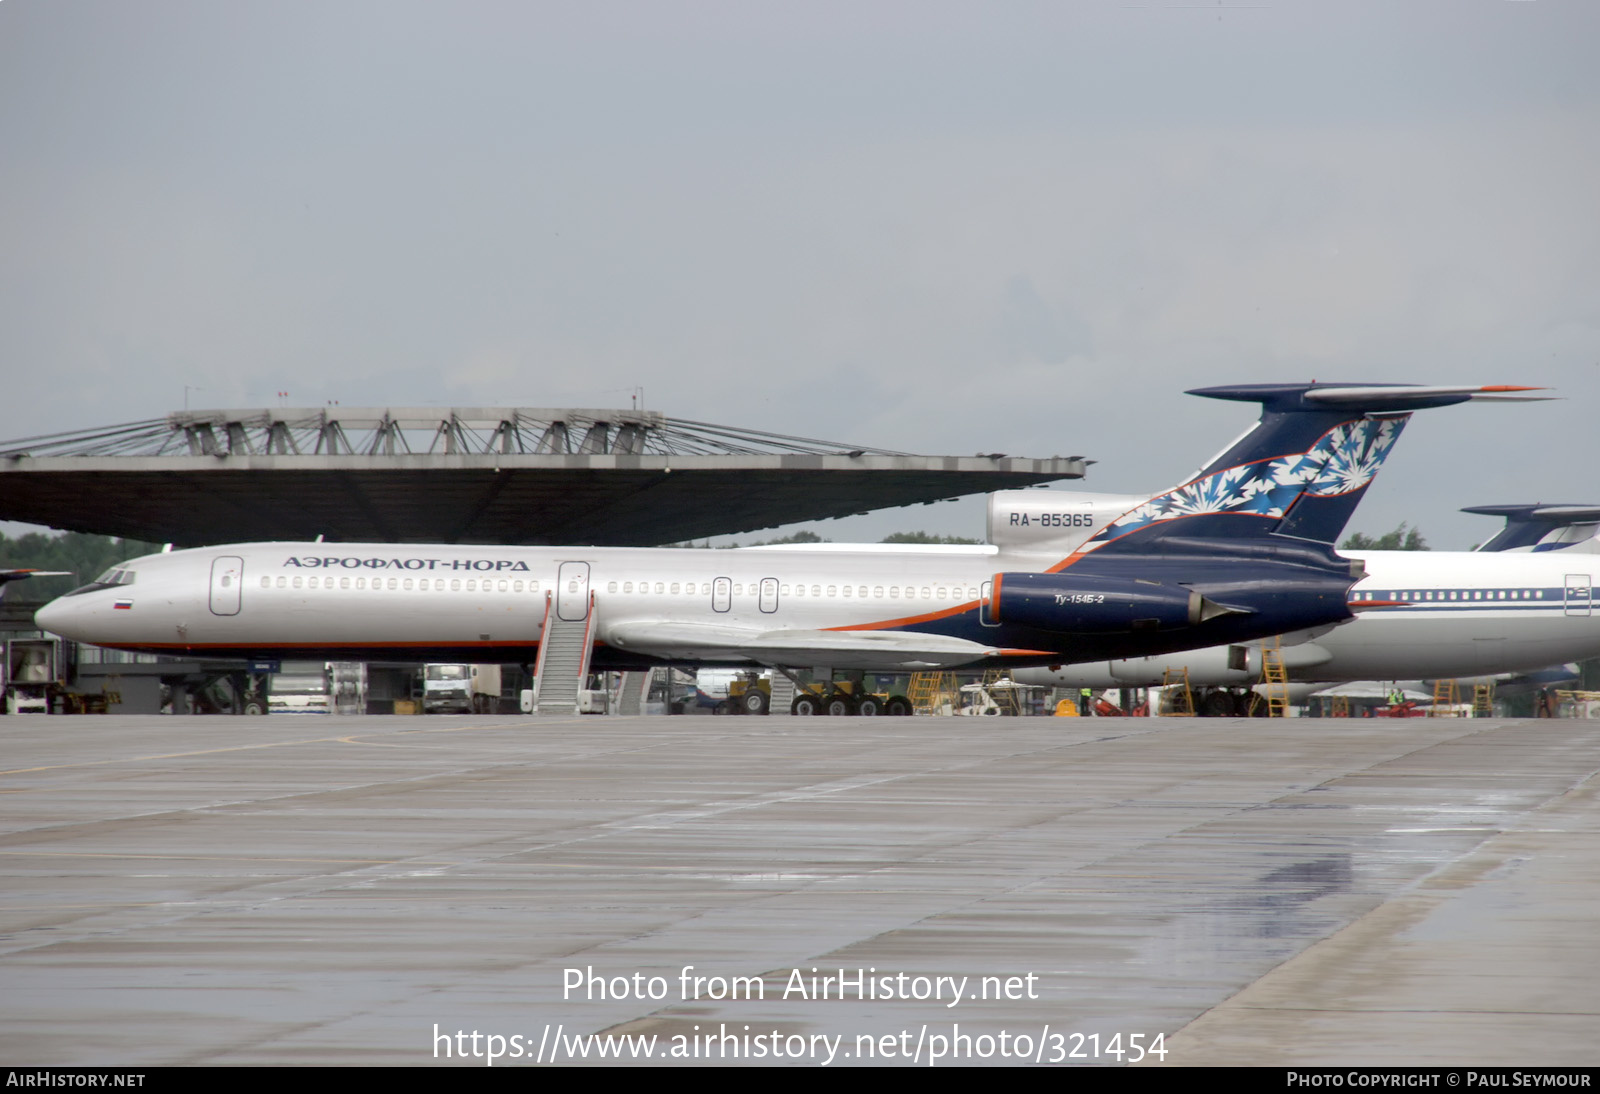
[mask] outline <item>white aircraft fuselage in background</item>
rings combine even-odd
[[[1356,619],[1319,633],[1287,635],[1281,651],[1290,681],[1333,683],[1361,680],[1406,680],[1467,677],[1529,671],[1600,656],[1600,612],[1594,602],[1594,578],[1600,577],[1600,567],[1588,564],[1595,556],[1520,552],[1342,551],[1365,562],[1368,574],[1353,590]],[[1019,682],[1095,689],[1162,685],[1167,672],[1187,669],[1193,686],[1246,686],[1262,680],[1260,647],[1214,647],[1177,654],[1018,670]],[[1402,601],[1396,606],[1359,610],[1363,602]]]

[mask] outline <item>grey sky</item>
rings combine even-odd
[[[1418,416],[1355,523],[1372,532],[1412,519],[1437,546],[1467,546],[1493,529],[1457,507],[1509,500],[1600,501],[1592,414],[1600,379],[1600,8],[1551,0],[1164,8],[1098,3],[185,3],[4,0],[0,12],[0,358],[7,383],[0,438],[145,418],[192,406],[311,405],[626,405],[634,387],[667,414],[931,453],[1083,454],[1099,460],[1085,488],[1134,491],[1171,485],[1246,425],[1247,408],[1184,398],[1183,387],[1285,379],[1542,383],[1558,388],[1564,403],[1448,409]],[[979,535],[978,506],[911,511],[824,531],[835,539],[912,527]]]

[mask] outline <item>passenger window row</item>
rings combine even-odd
[[[262,576],[261,589],[350,590],[535,594],[542,592],[541,581],[503,578],[438,578],[295,575]],[[871,586],[863,585],[781,584],[780,595],[802,598],[899,599],[951,600],[978,599],[978,587],[950,584]],[[711,596],[712,582],[610,582],[607,586],[607,593],[627,595]],[[732,583],[732,595],[758,595],[758,582]]]
[[[1377,599],[1399,600],[1414,602],[1522,600],[1545,599],[1545,589],[1455,590],[1440,590],[1405,590],[1382,592],[1367,592],[1356,594],[1356,601],[1371,601]],[[1559,591],[1551,593],[1554,598],[1559,599]]]
[[[779,591],[782,596],[866,599],[930,599],[945,600],[976,599],[979,595],[978,587],[955,585],[896,586],[873,586],[782,584]],[[712,583],[703,583],[610,581],[607,586],[607,593],[627,595],[650,595],[671,595],[709,596],[712,592]],[[732,583],[733,596],[759,594],[758,582]]]
[[[291,578],[286,576],[260,578],[260,588],[327,590],[335,589],[348,590],[492,593],[541,593],[540,581],[502,578],[453,578],[374,577],[369,579],[365,576],[308,576],[296,575]]]

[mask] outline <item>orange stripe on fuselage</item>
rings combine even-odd
[[[526,640],[478,641],[440,639],[431,641],[287,642],[145,643],[126,644],[112,643],[95,643],[105,648],[139,651],[154,649],[189,651],[203,651],[213,649],[237,649],[243,647],[266,649],[293,649],[304,648],[327,649],[345,649],[388,648],[398,649],[447,647],[462,648],[518,648],[535,646],[538,642]]]
[[[916,623],[929,622],[962,614],[979,606],[980,601],[968,601],[954,607],[920,615],[860,624],[845,625],[836,627],[820,628],[827,631],[860,631],[884,629],[896,629]]]

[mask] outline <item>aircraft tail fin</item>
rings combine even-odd
[[[1523,549],[1537,551],[1569,548],[1595,535],[1596,526],[1600,524],[1600,506],[1533,503],[1529,504],[1493,505],[1466,507],[1462,512],[1505,517],[1505,525],[1496,535],[1478,547],[1477,551],[1494,552]],[[1576,531],[1555,538],[1551,534],[1569,529]]]
[[[1241,385],[1195,389],[1187,393],[1203,397],[1261,403],[1260,422],[1212,460],[1193,477],[1130,511],[1092,538],[1090,545],[1109,546],[1114,542],[1126,550],[1150,550],[1153,540],[1173,536],[1238,539],[1271,534],[1333,544],[1399,437],[1412,411],[1472,401],[1530,401],[1547,397],[1525,394],[1540,389],[1514,386],[1430,386],[1314,383]]]

